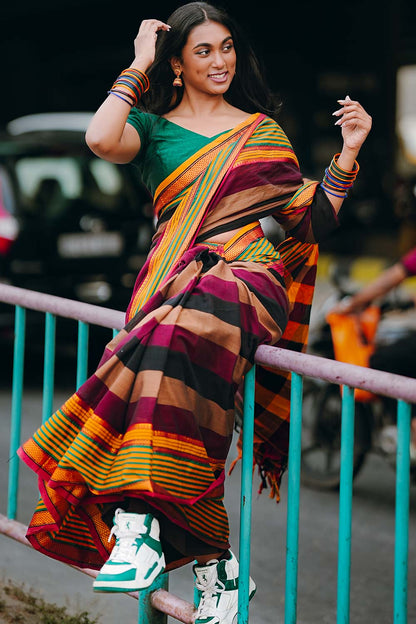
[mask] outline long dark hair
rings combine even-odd
[[[235,48],[237,61],[237,70],[229,89],[224,96],[227,102],[249,113],[260,112],[264,113],[275,119],[280,108],[280,104],[269,88],[264,78],[264,71],[251,46],[244,36],[239,28],[224,10],[205,2],[192,2],[179,6],[166,21],[172,28],[169,32],[159,31],[156,47],[155,59],[147,72],[151,86],[148,92],[141,98],[140,107],[146,110],[160,115],[164,114],[178,105],[182,99],[183,89],[172,86],[174,75],[169,61],[174,57],[181,58],[183,48],[192,29],[209,20],[223,25],[229,30],[232,36]]]

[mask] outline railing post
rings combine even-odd
[[[239,579],[238,602],[238,624],[247,624],[249,619],[249,587],[250,565],[251,525],[252,497],[253,457],[254,422],[255,394],[255,364],[245,376],[244,383],[242,442],[241,492],[240,497],[240,524],[239,547]]]
[[[53,409],[54,379],[55,353],[56,317],[50,313],[48,311],[45,316],[45,339],[44,366],[43,389],[42,419],[42,423],[46,422],[52,413]]]
[[[21,429],[22,401],[24,370],[25,334],[26,314],[26,310],[20,306],[15,306],[15,326],[13,368],[12,393],[11,420],[10,447],[9,477],[8,500],[8,518],[14,520],[17,513],[17,499],[19,472],[19,461],[16,450],[20,447]]]
[[[407,620],[408,574],[408,551],[409,529],[409,501],[410,479],[410,455],[409,451],[410,443],[411,409],[411,405],[399,399],[397,407],[397,414],[398,436],[396,470],[396,492],[395,515],[395,544],[394,587],[394,624],[406,624]]]
[[[88,372],[88,347],[89,325],[82,321],[78,321],[78,335],[77,358],[77,366],[76,387],[78,388],[86,381]]]
[[[342,393],[341,452],[340,482],[339,501],[339,537],[337,593],[337,624],[348,624],[350,617],[350,579],[351,557],[351,537],[352,503],[353,466],[354,448],[354,414],[355,410],[354,397],[354,389],[343,385]]]
[[[151,594],[160,589],[168,590],[168,574],[165,573],[158,576],[154,582],[149,588],[140,591],[138,600],[139,604],[138,617],[138,624],[166,624],[167,620],[167,615],[164,613],[154,608],[151,603]]]
[[[287,530],[286,535],[287,542],[286,551],[286,573],[285,596],[285,624],[296,624],[297,612],[297,594],[298,560],[299,514],[300,482],[301,452],[302,406],[303,380],[299,374],[292,372],[291,377],[290,422],[288,472]]]

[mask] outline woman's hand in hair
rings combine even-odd
[[[155,56],[155,48],[157,39],[158,31],[162,30],[166,31],[170,31],[170,26],[162,21],[155,19],[151,19],[142,21],[137,35],[134,41],[135,57],[132,66],[142,71],[146,71],[153,61]]]

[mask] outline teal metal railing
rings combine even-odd
[[[298,518],[300,477],[300,441],[302,421],[302,376],[313,377],[341,385],[342,390],[341,439],[341,464],[339,502],[338,565],[337,592],[337,624],[348,624],[350,620],[351,531],[354,434],[354,388],[362,388],[381,395],[397,398],[397,415],[398,437],[396,469],[395,538],[394,609],[391,621],[395,624],[407,624],[408,584],[409,504],[410,482],[410,432],[411,404],[416,402],[416,381],[413,379],[309,355],[263,346],[258,349],[256,359],[258,363],[274,368],[292,371],[289,460],[288,465],[288,497],[285,624],[296,624],[297,590]]]
[[[287,535],[285,605],[285,624],[295,624],[297,615],[298,558],[303,376],[312,377],[342,385],[341,463],[339,511],[337,606],[337,624],[348,624],[350,619],[351,535],[354,435],[354,388],[361,388],[397,399],[398,436],[396,481],[394,591],[394,612],[391,620],[396,624],[407,624],[410,462],[409,456],[411,403],[416,403],[416,380],[273,347],[259,347],[255,363],[292,372],[288,475]],[[79,386],[87,377],[88,333],[89,323],[111,328],[115,334],[124,324],[124,313],[11,287],[0,284],[0,300],[16,307],[12,395],[12,412],[10,442],[10,457],[7,518],[0,516],[0,531],[23,542],[24,527],[16,523],[19,464],[16,452],[20,444],[26,323],[26,308],[45,312],[45,344],[42,418],[47,419],[52,411],[54,384],[55,338],[55,316],[62,316],[76,320],[78,324],[78,348],[76,382]],[[249,619],[249,588],[251,501],[252,497],[255,365],[245,378],[241,480],[240,515],[240,580],[238,610],[238,624],[247,624]],[[193,624],[193,606],[168,593],[168,575],[164,573],[148,591],[133,595],[139,598],[139,624],[162,624],[169,615],[187,624]],[[96,572],[81,570],[93,576]]]

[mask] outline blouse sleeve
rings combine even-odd
[[[132,108],[129,114],[126,122],[133,126],[139,135],[140,139],[141,146],[138,157],[135,158],[140,158],[145,152],[150,141],[151,131],[153,124],[150,115],[137,109],[138,108]]]
[[[339,225],[338,217],[330,201],[318,182],[314,182],[308,185],[313,191],[313,195],[303,206],[303,213],[297,224],[291,227],[291,219],[289,218],[286,223],[286,228],[282,225],[286,232],[287,236],[291,236],[303,242],[315,243],[325,240]],[[300,192],[303,190],[301,186]]]

